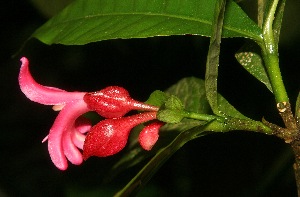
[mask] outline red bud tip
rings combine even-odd
[[[132,110],[157,111],[158,111],[159,108],[155,106],[149,105],[146,104],[135,100],[131,98],[127,90],[121,87],[115,86],[110,86],[108,87],[103,89],[99,91],[85,94],[84,99],[85,103],[86,102],[90,109],[94,110],[100,115],[103,117],[108,118],[118,118],[123,116],[127,113]]]
[[[143,128],[139,135],[139,142],[142,148],[148,151],[150,151],[154,145],[157,141],[159,136],[159,131],[160,127],[164,125],[164,123],[159,121],[152,123]]]

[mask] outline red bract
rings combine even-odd
[[[132,110],[156,111],[158,111],[159,108],[155,106],[149,105],[146,104],[135,100],[131,98],[128,92],[128,91],[121,87],[115,86],[110,86],[106,88],[105,88],[100,91],[89,93],[88,93],[84,96],[84,100],[88,105],[89,108],[96,111],[98,114],[106,118],[116,118],[124,116],[127,113]]]
[[[90,131],[87,135],[85,141],[83,149],[83,157],[85,160],[92,156],[104,157],[112,155],[117,153],[123,149],[126,145],[129,134],[133,127],[137,126],[139,124],[152,120],[156,118],[156,112],[146,112],[126,117],[111,119],[106,119],[93,126]]]
[[[157,141],[159,136],[159,130],[165,123],[158,121],[150,124],[143,128],[139,135],[139,142],[142,148],[148,151],[151,150],[154,145]]]

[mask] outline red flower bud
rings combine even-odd
[[[139,102],[131,98],[128,92],[128,91],[121,87],[115,86],[110,86],[106,88],[96,92],[88,93],[84,96],[84,100],[87,104],[90,109],[94,110],[100,115],[103,117],[108,118],[116,118],[124,116],[127,113],[132,110],[158,111],[159,108],[154,106],[148,105],[141,102]]]
[[[157,141],[159,136],[159,131],[160,127],[164,125],[165,123],[158,121],[153,123],[152,123],[143,128],[139,135],[139,142],[142,148],[148,151],[150,151],[154,145]]]
[[[145,112],[142,113],[126,117],[111,119],[106,119],[100,122],[91,128],[86,137],[83,148],[83,157],[85,160],[92,156],[104,157],[116,154],[124,148],[127,142],[128,137],[131,129],[139,124],[152,120],[156,118],[156,112]]]

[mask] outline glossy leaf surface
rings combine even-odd
[[[38,29],[32,36],[47,44],[51,44],[58,43],[68,45],[80,45],[103,40],[122,38],[122,39],[139,38],[158,36],[181,35],[189,34],[207,36],[211,36],[211,26],[213,18],[213,11],[216,0],[176,0],[158,0],[154,1],[142,0],[77,0]],[[247,37],[258,41],[262,41],[261,30],[243,11],[235,2],[229,1],[226,8],[227,10],[224,23],[224,28],[223,37]]]

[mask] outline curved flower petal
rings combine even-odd
[[[72,133],[71,131],[71,137],[73,142],[76,146],[82,150],[86,135],[85,137],[84,133],[85,133],[91,130],[92,124],[88,119],[83,117],[79,117],[76,121],[75,123],[75,127],[73,131]]]
[[[71,129],[63,133],[62,142],[63,147],[63,151],[66,157],[72,164],[76,165],[80,165],[83,161],[82,155],[80,151],[78,149],[73,142],[71,137],[71,133],[73,133],[74,129]]]
[[[37,83],[33,78],[29,70],[29,62],[27,58],[23,56],[20,60],[22,63],[20,70],[19,77],[19,83],[21,90],[26,96],[26,97],[35,102],[37,102],[46,105],[63,105],[68,102],[74,101],[82,98],[85,93],[83,92],[68,92],[64,90],[53,87],[44,86]]]
[[[70,131],[74,129],[74,125],[77,118],[81,115],[89,111],[89,110],[86,104],[83,100],[79,100],[75,102],[67,103],[65,106],[60,112],[57,117],[50,131],[48,138],[48,148],[52,161],[59,169],[63,170],[67,169],[68,165],[67,160],[64,154],[69,156],[73,154],[74,155],[78,155],[78,149],[69,148],[64,151],[63,148],[65,148],[62,143],[66,143],[67,142],[73,144],[71,138],[69,140],[68,138],[63,142],[65,133]],[[79,162],[74,162],[77,163]]]
[[[83,134],[77,130],[73,130],[75,131],[71,132],[71,135],[72,141],[75,145],[77,147],[81,149],[81,150],[83,149],[83,145],[86,137],[87,136]]]
[[[131,129],[139,124],[152,120],[156,118],[156,112],[146,112],[126,117],[111,119],[106,119],[93,126],[90,131],[87,135],[84,143],[83,152],[83,156],[84,160],[88,159],[91,155],[92,156],[104,157],[116,154],[124,148],[127,142],[128,137]]]

